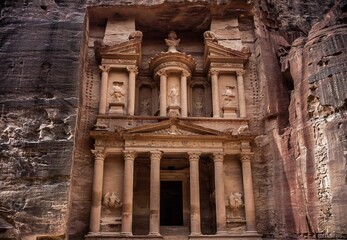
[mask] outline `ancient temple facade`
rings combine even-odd
[[[249,121],[244,86],[247,63],[251,54],[249,48],[241,45],[235,49],[221,45],[212,30],[194,33],[194,38],[185,37],[181,39],[179,32],[168,31],[166,36],[146,36],[146,31],[142,32],[135,28],[135,24],[130,19],[124,24],[133,30],[126,37],[112,33],[111,28],[120,23],[109,19],[103,41],[94,42],[95,53],[100,69],[100,88],[98,113],[96,123],[90,135],[96,141],[92,151],[95,157],[93,178],[91,211],[89,229],[86,239],[160,239],[166,236],[184,236],[194,239],[261,239],[256,230],[256,212],[254,201],[251,166],[253,155],[251,146],[255,136],[249,130]],[[189,50],[196,48],[197,55],[185,53],[181,46]]]

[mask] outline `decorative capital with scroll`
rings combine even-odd
[[[136,66],[127,66],[127,69],[129,73],[132,72],[136,73],[135,74],[135,75],[138,74],[138,67]]]
[[[188,152],[189,161],[199,161],[201,153],[202,152]]]
[[[243,70],[237,70],[236,72],[237,76],[243,76],[246,71],[242,69]]]
[[[93,153],[95,160],[99,160],[103,161],[105,159],[105,155],[106,155],[104,151],[105,150],[91,150],[92,154]]]
[[[101,71],[109,73],[108,72],[110,71],[111,67],[107,65],[100,65],[99,67]]]
[[[124,159],[125,160],[134,161],[137,155],[136,151],[123,150],[125,151],[123,151]]]

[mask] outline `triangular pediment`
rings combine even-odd
[[[244,52],[228,48],[223,46],[216,42],[208,41],[205,44],[205,50],[204,54],[205,64],[205,70],[206,68],[207,70],[211,63],[239,63],[243,64],[247,62],[250,56],[250,52]]]
[[[126,131],[126,134],[143,135],[183,135],[198,135],[217,136],[223,133],[213,129],[206,128],[195,124],[190,123],[188,124],[178,120],[167,120],[159,123],[146,125],[141,126],[130,129]]]

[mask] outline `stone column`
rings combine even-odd
[[[128,94],[129,92],[128,99],[128,115],[133,116],[135,111],[135,87],[136,75],[138,72],[138,68],[135,66],[128,66],[127,69],[129,73],[129,89]]]
[[[238,91],[239,109],[239,117],[246,117],[246,105],[245,98],[244,85],[244,81],[243,76],[245,72],[244,70],[238,70],[240,71],[236,71],[237,77],[237,85]]]
[[[191,231],[191,235],[201,235],[201,228],[200,207],[200,202],[199,181],[199,162],[200,154],[202,153],[188,153],[189,157],[190,167],[190,211]]]
[[[90,232],[96,233],[95,232],[100,232],[100,225],[101,209],[102,195],[103,183],[104,161],[105,156],[103,151],[99,150],[92,150],[92,154],[93,153],[95,158],[94,165],[93,181],[92,192],[92,202],[91,206],[90,225]]]
[[[225,203],[224,182],[224,166],[223,168],[224,154],[222,153],[214,153],[213,156],[214,163],[215,179],[215,196],[216,212],[216,216],[217,234],[226,234],[226,210]]]
[[[212,98],[213,116],[215,118],[219,118],[220,116],[219,98],[219,92],[218,81],[218,77],[219,71],[217,70],[211,69],[210,71],[212,86]]]
[[[133,185],[134,165],[134,161],[136,156],[136,152],[132,151],[125,151],[123,152],[124,156],[124,176],[123,197],[123,203],[122,222],[121,233],[122,235],[131,236],[132,234],[132,225],[133,197]]]
[[[160,116],[166,116],[167,114],[167,109],[166,111],[167,105],[166,101],[167,99],[167,77],[165,71],[161,70],[163,71],[158,72],[158,73],[160,77]]]
[[[110,68],[109,66],[104,65],[100,65],[99,67],[102,71],[101,85],[100,88],[99,114],[106,114],[107,95],[108,79],[108,75]]]
[[[149,235],[159,236],[160,234],[160,179],[160,161],[162,156],[162,152],[160,151],[151,151],[150,154],[151,162],[150,183],[150,218]]]
[[[189,73],[184,71],[182,71],[181,80],[181,114],[182,117],[186,117],[188,116],[187,111],[188,107],[187,100],[187,78],[189,75]]]
[[[256,232],[255,225],[255,209],[254,202],[253,187],[252,180],[251,163],[252,153],[243,154],[245,153],[241,154],[242,168],[243,179],[244,195],[245,206],[246,226],[246,231],[251,232]]]

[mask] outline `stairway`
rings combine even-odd
[[[188,240],[189,230],[187,227],[181,226],[164,226],[166,227],[161,226],[160,231],[162,235],[164,240]]]

